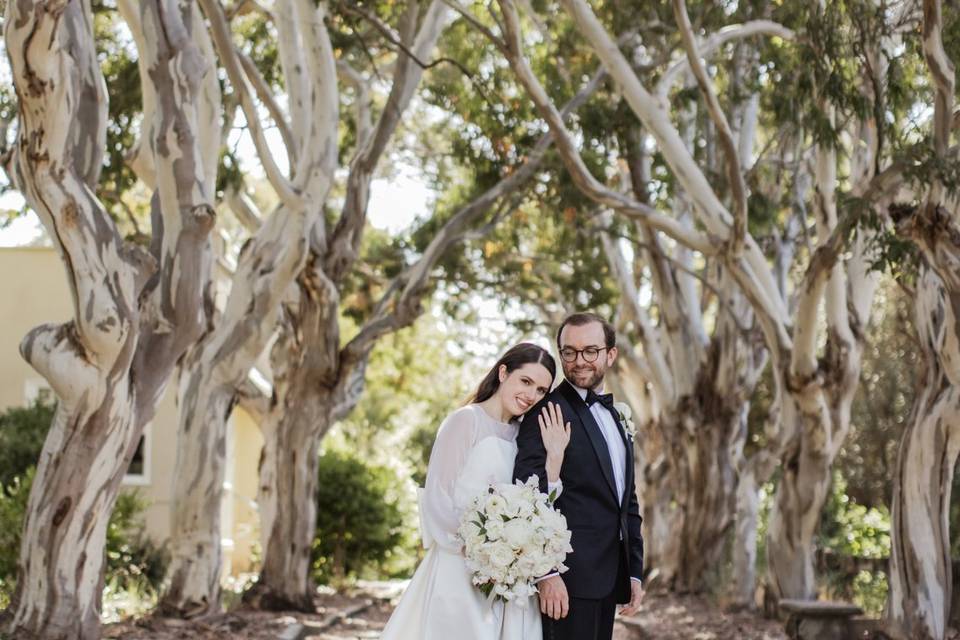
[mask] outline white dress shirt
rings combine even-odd
[[[588,408],[599,426],[607,447],[613,471],[618,501],[622,502],[625,489],[626,453],[626,447],[615,419],[611,412],[599,402],[595,402]],[[585,401],[589,390],[574,386],[579,395]]]

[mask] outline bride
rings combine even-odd
[[[529,343],[521,343],[508,350],[482,380],[471,402],[450,414],[440,426],[430,457],[425,487],[420,498],[421,533],[427,553],[381,635],[384,640],[542,640],[540,611],[534,596],[524,605],[488,599],[471,582],[471,575],[456,537],[460,516],[472,499],[490,484],[511,482],[515,456],[518,425],[513,419],[527,412],[550,390],[556,371],[554,359],[545,349]],[[570,438],[569,423],[564,425],[558,409],[544,407],[540,422],[542,435],[547,454],[547,472],[550,489],[561,490],[559,476],[564,450]]]

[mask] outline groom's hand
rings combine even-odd
[[[621,608],[619,612],[621,616],[632,616],[638,612],[644,596],[644,591],[641,583],[636,580],[631,580],[631,598],[629,603]]]
[[[557,576],[553,576],[540,581],[537,585],[539,593],[541,612],[555,620],[567,617],[569,609],[569,599],[566,587],[561,577]]]

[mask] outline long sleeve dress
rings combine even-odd
[[[381,636],[381,640],[542,640],[539,608],[534,596],[525,605],[488,600],[471,582],[471,575],[456,537],[461,515],[472,499],[491,484],[511,482],[516,446],[517,425],[497,422],[478,405],[472,404],[459,409],[446,418],[439,429],[430,457],[425,486],[420,493],[420,520],[423,543],[427,552]]]

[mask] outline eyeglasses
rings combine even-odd
[[[596,361],[599,356],[600,352],[607,349],[607,347],[595,347],[591,346],[583,349],[575,349],[571,347],[562,347],[559,352],[562,359],[566,362],[575,362],[578,356],[582,354],[583,360],[588,363]]]

